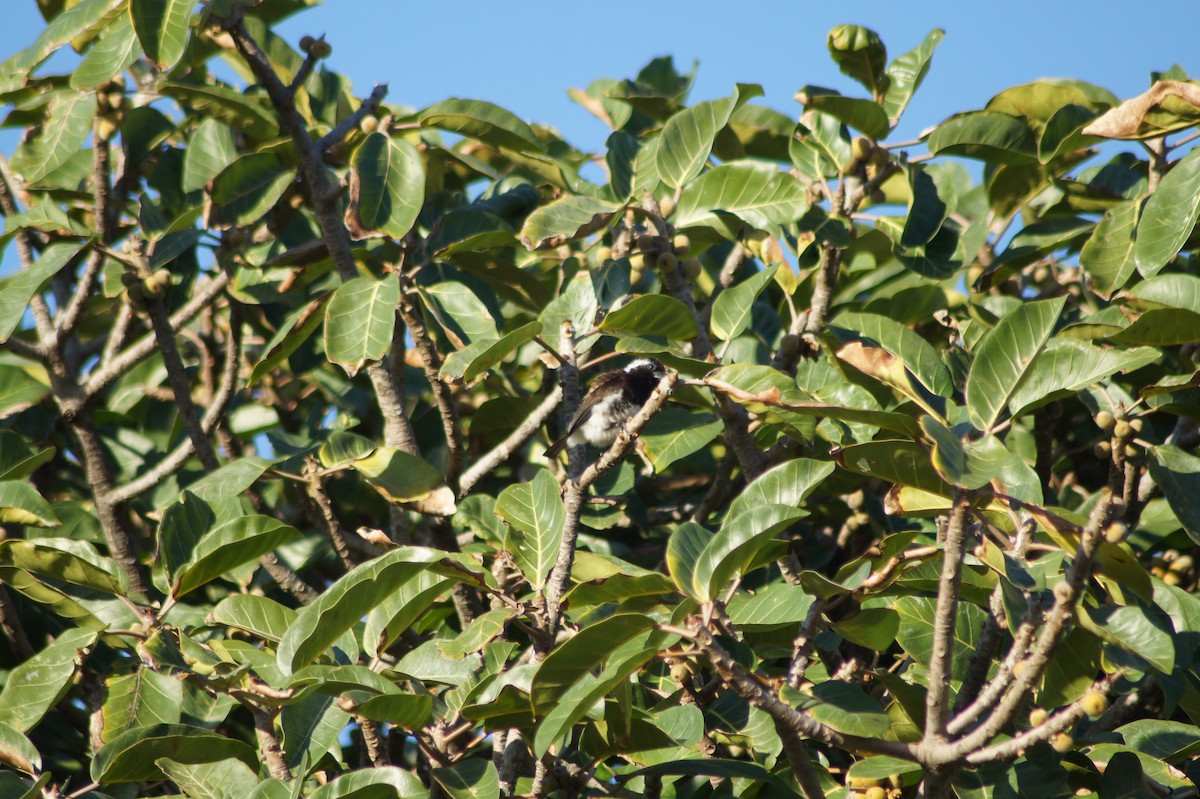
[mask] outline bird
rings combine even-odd
[[[665,367],[659,360],[650,358],[640,358],[632,361],[623,368],[605,372],[593,380],[586,395],[566,428],[566,433],[546,450],[546,457],[553,460],[565,446],[577,446],[586,443],[598,448],[610,447],[624,423],[635,415],[649,399],[654,390],[666,375]]]

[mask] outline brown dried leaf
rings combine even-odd
[[[1200,120],[1200,84],[1190,82],[1167,80],[1157,82],[1141,95],[1126,101],[1104,113],[1082,129],[1081,134],[1117,139],[1141,139],[1154,137],[1194,125]],[[1162,119],[1148,119],[1157,112],[1166,116]]]

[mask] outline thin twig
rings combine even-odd
[[[459,481],[459,497],[465,496],[485,477],[506,460],[534,434],[551,414],[558,408],[562,395],[561,386],[556,386],[553,390],[523,422],[520,426],[492,449],[464,471]]]

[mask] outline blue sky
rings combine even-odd
[[[759,101],[791,115],[801,110],[791,97],[804,83],[828,86],[850,93],[856,86],[829,61],[824,40],[830,28],[841,23],[863,24],[878,30],[893,57],[913,47],[935,26],[947,31],[928,77],[895,136],[906,140],[954,112],[978,108],[1001,89],[1043,77],[1074,77],[1102,85],[1124,99],[1146,89],[1149,73],[1178,62],[1193,75],[1200,75],[1200,50],[1195,43],[1200,24],[1200,3],[1182,2],[1152,18],[1139,3],[1097,0],[1085,3],[1025,0],[986,4],[971,0],[934,0],[909,4],[878,0],[819,4],[794,0],[668,2],[616,0],[601,4],[544,0],[517,2],[406,3],[395,0],[331,0],[284,23],[280,31],[294,42],[302,35],[325,33],[335,49],[331,67],[349,75],[361,96],[376,82],[390,83],[390,101],[419,107],[450,97],[482,98],[507,107],[528,120],[554,125],[579,147],[599,149],[607,133],[601,124],[567,97],[566,90],[601,77],[632,77],[649,58],[670,53],[683,66],[700,61],[693,100],[726,96],[736,81],[762,83],[767,96]],[[5,23],[0,28],[0,59],[31,43],[43,25],[33,0],[5,0]],[[16,137],[0,132],[0,149],[10,153]]]

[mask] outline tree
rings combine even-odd
[[[0,170],[5,239],[21,263],[0,291],[0,523],[0,666],[0,789],[5,797],[337,797],[658,796],[942,797],[1195,795],[1200,708],[1195,550],[1200,528],[1196,347],[1200,326],[1195,227],[1200,210],[1200,150],[1188,150],[1200,112],[1200,89],[1175,66],[1128,102],[1079,80],[1016,86],[906,144],[886,141],[929,68],[941,31],[893,60],[870,29],[839,26],[827,46],[856,92],[804,87],[799,120],[754,102],[760,87],[740,83],[728,97],[687,104],[692,76],[657,58],[630,81],[600,80],[572,95],[612,130],[601,159],[487,101],[450,99],[419,111],[387,103],[383,85],[363,99],[326,63],[331,44],[306,36],[295,50],[271,28],[306,2],[42,2],[48,25],[31,47],[6,61],[0,93],[29,134]],[[594,373],[640,355],[662,359],[670,372],[606,452],[573,447],[561,462],[542,456]],[[43,62],[68,45],[83,54],[71,74],[45,74]],[[209,70],[219,58],[239,74],[235,86]]]

